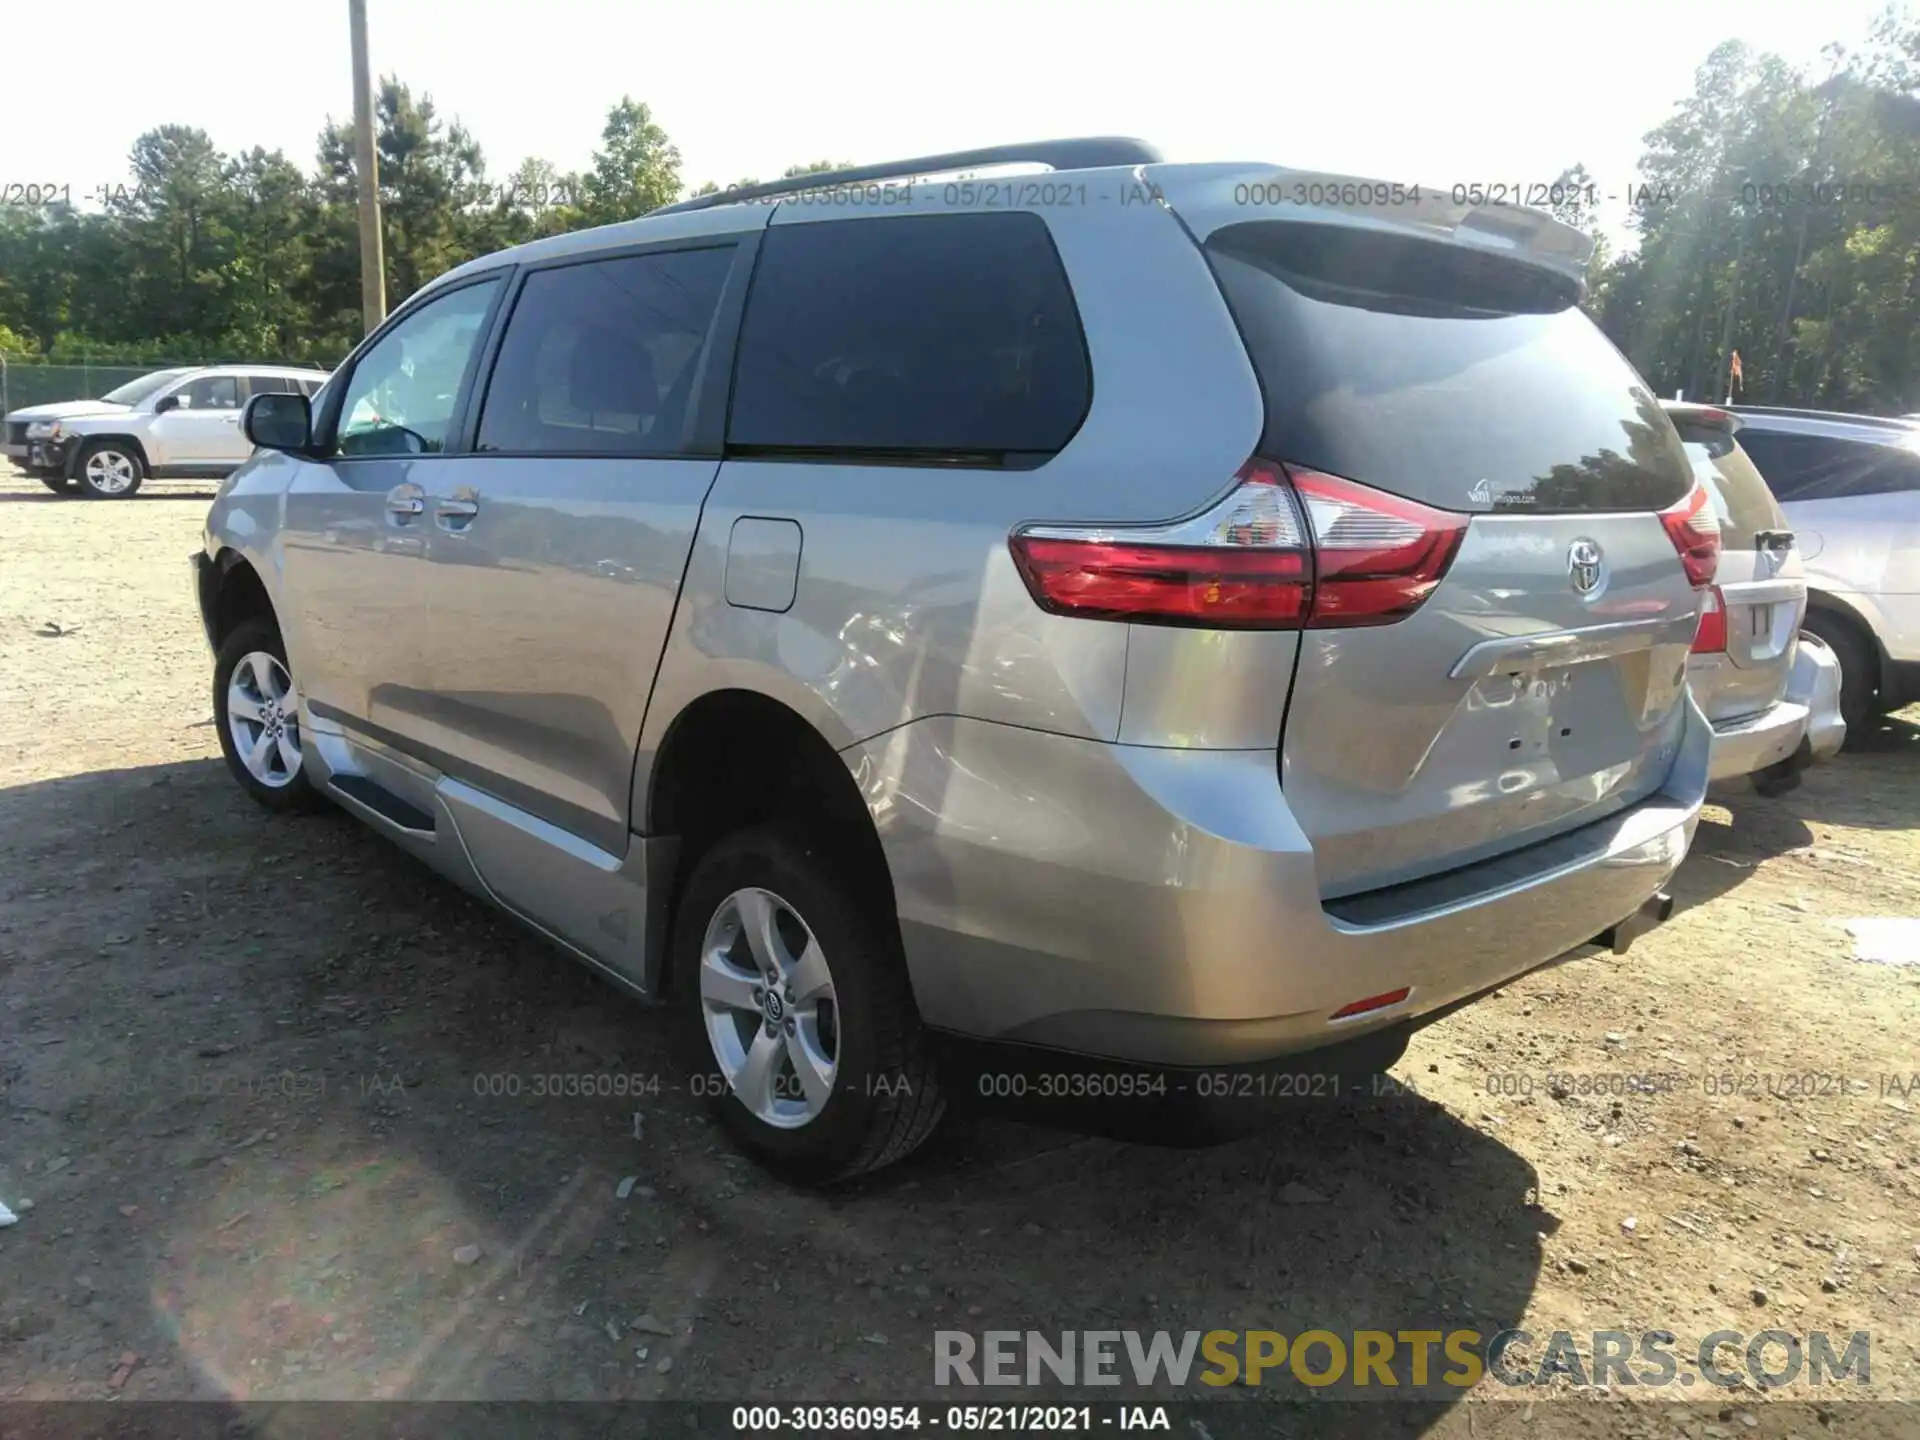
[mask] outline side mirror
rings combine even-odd
[[[248,401],[243,414],[243,429],[249,441],[257,447],[292,453],[304,452],[310,445],[311,427],[310,401],[303,394],[287,392],[254,394]]]
[[[156,400],[153,408],[156,414],[169,412],[180,407],[180,396],[176,393],[163,396]]]

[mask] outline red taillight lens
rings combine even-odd
[[[1054,613],[1139,622],[1219,628],[1332,628],[1392,623],[1417,609],[1445,575],[1471,517],[1444,512],[1337,477],[1257,459],[1242,466],[1231,494],[1200,517],[1166,526],[1113,528],[1033,526],[1017,531],[1009,541],[1016,564],[1038,604]]]
[[[1710,585],[1716,573],[1721,544],[1720,528],[1704,486],[1697,483],[1689,495],[1679,503],[1659,513],[1659,517],[1682,560],[1689,582],[1697,589]]]
[[[1218,628],[1298,628],[1305,617],[1311,586],[1310,560],[1297,501],[1277,467],[1254,461],[1241,468],[1234,492],[1204,515],[1168,526],[1118,529],[1030,527],[1014,534],[1010,542],[1014,559],[1037,603],[1056,614]]]
[[[1313,541],[1316,576],[1310,624],[1314,629],[1388,624],[1414,611],[1437,586],[1451,564],[1470,523],[1470,516],[1442,511],[1338,477],[1296,468],[1288,473],[1305,506]]]
[[[1728,624],[1723,592],[1716,586],[1709,586],[1705,592],[1691,651],[1697,654],[1723,653],[1726,649],[1728,638]]]

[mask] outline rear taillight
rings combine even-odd
[[[1451,563],[1471,520],[1467,515],[1442,511],[1335,476],[1297,468],[1287,472],[1307,511],[1315,558],[1315,584],[1310,623],[1314,629],[1389,624],[1413,612],[1438,585]]]
[[[1699,589],[1710,585],[1716,573],[1721,544],[1720,528],[1704,486],[1698,483],[1681,502],[1658,513],[1659,517],[1680,556],[1690,584]]]
[[[1705,591],[1691,650],[1694,654],[1709,654],[1722,653],[1726,650],[1728,638],[1728,622],[1723,593],[1718,586],[1709,586]]]
[[[1311,560],[1296,499],[1279,468],[1255,460],[1238,471],[1236,488],[1203,516],[1165,526],[1117,529],[1040,526],[1023,528],[1010,539],[1013,556],[1034,598],[1045,609],[1061,614],[1152,623],[1225,628],[1300,628],[1311,592]]]
[[[1415,611],[1444,577],[1471,517],[1437,510],[1341,478],[1255,458],[1237,472],[1235,488],[1218,504],[1191,520],[1155,527],[1023,527],[1010,538],[1012,556],[1036,602],[1053,613],[1157,624],[1248,629],[1332,628],[1388,624]]]

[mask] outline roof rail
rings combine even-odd
[[[780,180],[714,192],[656,208],[650,215],[692,211],[735,202],[767,198],[824,187],[917,176],[992,165],[1038,163],[1060,170],[1160,163],[1164,157],[1156,147],[1144,141],[1125,137],[1085,137],[1013,144],[911,158],[790,177]]]

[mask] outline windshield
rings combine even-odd
[[[108,402],[135,406],[168,384],[189,372],[189,368],[177,368],[154,372],[129,382],[106,393],[102,399]]]

